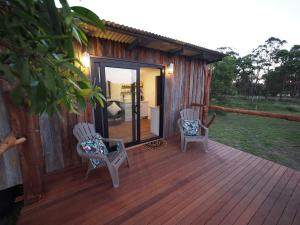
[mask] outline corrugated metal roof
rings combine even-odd
[[[130,35],[124,34],[117,32],[111,31],[108,29],[104,32],[100,30],[96,27],[88,25],[85,25],[85,28],[89,30],[90,34],[95,37],[111,40],[123,43],[127,43],[129,44],[135,41],[136,37]]]
[[[178,52],[177,54],[189,56],[203,59],[210,63],[221,60],[225,55],[222,53],[199,46],[178,40],[167,37],[146,31],[130,27],[120,24],[105,20],[103,20],[107,31],[102,31],[94,27],[89,25],[85,25],[85,28],[89,30],[91,35],[97,37],[130,44],[138,41],[138,45],[159,50],[171,53]]]

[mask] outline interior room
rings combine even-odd
[[[136,71],[137,70],[114,68],[105,68],[106,79],[107,99],[108,105],[107,110],[108,116],[109,138],[122,138],[126,144],[135,140],[138,134],[137,119],[137,114],[135,108],[137,105],[137,100]],[[160,106],[161,81],[160,70],[161,69],[144,67],[140,69],[140,140],[142,141],[159,136]]]

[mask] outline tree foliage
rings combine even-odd
[[[220,47],[222,48],[218,48],[218,50],[228,55],[222,60],[223,61],[218,62],[213,65],[213,71],[214,77],[212,81],[211,92],[211,94],[213,97],[219,94],[226,95],[230,95],[235,93],[235,89],[232,81],[236,78],[236,68],[237,56],[239,55],[230,48],[226,47]]]
[[[285,95],[293,97],[300,97],[300,46],[298,45],[293,46],[290,50],[282,49],[282,47],[287,41],[272,37],[260,45],[249,54],[243,57],[238,57],[238,54],[233,52],[230,48],[220,48],[219,50],[228,55],[220,62],[214,64],[214,76],[212,84],[212,96],[233,94],[235,92],[229,91],[236,88],[237,93],[241,95],[252,96],[258,95],[273,96],[280,96]]]
[[[282,96],[283,95],[288,95],[292,97],[300,96],[300,46],[295,44],[290,51],[286,50],[282,50],[278,51],[275,57],[275,60],[278,66],[274,68],[275,69],[271,71],[265,75],[265,81],[266,89],[270,95],[274,96],[278,95]]]
[[[94,87],[88,79],[75,64],[81,65],[79,60],[75,58],[73,46],[74,41],[78,42],[82,45],[86,45],[88,40],[83,29],[78,25],[83,22],[92,24],[100,29],[104,29],[103,23],[96,14],[85,8],[81,7],[70,7],[66,0],[59,0],[63,8],[57,8],[55,4],[54,0],[15,0],[5,1],[1,0],[0,3],[0,79],[7,81],[13,88],[11,95],[15,103],[19,105],[28,107],[30,112],[38,113],[49,112],[47,113],[59,112],[61,108],[66,108],[68,111],[77,113],[79,109],[84,109],[86,105],[86,101],[90,101],[94,106],[97,101],[103,104],[103,96],[99,87]]]
[[[237,68],[236,73],[237,71],[236,78],[237,78],[235,82],[239,94],[244,95],[253,95],[254,90],[253,85],[254,80],[255,76],[253,63],[253,59],[251,55],[246,55],[246,56],[238,58],[237,61]]]

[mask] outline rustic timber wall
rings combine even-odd
[[[92,122],[92,110],[89,105],[86,112],[85,112],[80,115],[70,114],[66,112],[62,112],[63,121],[57,117],[59,116],[54,116],[50,117],[44,114],[39,117],[40,132],[43,149],[42,149],[44,157],[45,162],[45,166],[44,170],[46,174],[67,168],[75,167],[82,164],[82,159],[78,155],[76,151],[76,147],[77,141],[73,134],[73,127],[79,122]]]
[[[170,62],[174,63],[174,74],[170,75],[166,74],[165,80],[164,113],[164,137],[168,137],[174,135],[177,129],[177,120],[179,116],[179,111],[182,109],[190,106],[192,102],[203,102],[204,84],[206,65],[203,61],[182,56],[177,56],[170,58],[167,53],[156,50],[141,47],[131,50],[127,50],[127,44],[124,44],[112,41],[96,38],[91,38],[88,52],[94,56],[133,60],[143,62],[157,64],[161,64],[167,66]],[[77,49],[81,49],[78,45]]]
[[[6,93],[5,97],[6,105],[10,105],[10,120],[19,136],[25,136],[28,140],[21,148],[20,157],[25,194],[24,196],[27,203],[38,200],[42,195],[47,185],[47,174],[57,171],[64,171],[69,168],[79,166],[83,163],[75,151],[76,141],[72,133],[72,130],[75,124],[83,121],[88,122],[92,122],[92,110],[89,106],[86,111],[80,115],[69,114],[65,112],[62,113],[64,119],[62,121],[55,117],[50,118],[46,115],[36,116],[28,114],[12,105],[10,100]],[[182,56],[177,56],[169,58],[167,53],[156,50],[144,48],[136,48],[132,50],[127,50],[127,45],[107,40],[95,38],[91,38],[90,45],[88,49],[90,54],[99,57],[106,57],[124,59],[156,64],[161,64],[167,66],[170,62],[174,63],[174,75],[165,75],[164,118],[164,137],[168,137],[174,135],[177,131],[177,121],[180,110],[190,106],[192,102],[196,102],[203,103],[204,88],[204,84],[207,74],[207,66],[203,61]],[[79,55],[82,50],[79,45],[75,46]]]
[[[165,78],[164,127],[164,137],[168,137],[174,135],[177,131],[177,121],[180,110],[190,106],[192,102],[203,102],[204,84],[206,64],[198,59],[192,59],[182,56],[178,56],[170,58],[166,53],[156,50],[144,48],[136,48],[132,50],[127,50],[127,44],[96,38],[91,38],[89,44],[88,51],[92,56],[114,58],[131,60],[156,64],[161,64],[167,66],[170,62],[174,63],[174,74],[170,75],[166,74]],[[50,172],[64,168],[76,166],[81,164],[81,160],[77,155],[75,149],[76,141],[72,134],[72,130],[75,124],[80,121],[92,121],[92,110],[90,107],[85,113],[79,116],[64,113],[64,122],[60,121],[56,118],[50,118],[44,115],[40,117],[41,134],[45,159],[46,172]],[[76,50],[79,58],[82,51],[81,46],[75,45]]]
[[[178,56],[171,58],[165,53],[160,51],[144,48],[136,48],[132,50],[127,50],[127,44],[96,38],[91,38],[89,44],[88,50],[91,56],[114,58],[131,60],[156,64],[161,64],[167,66],[170,62],[174,63],[174,74],[170,75],[166,74],[165,78],[164,127],[164,137],[168,137],[174,135],[177,131],[177,121],[180,110],[190,106],[192,102],[203,102],[203,91],[206,64],[198,59],[192,59],[182,56]],[[44,115],[40,117],[41,134],[45,159],[46,173],[69,167],[77,166],[82,163],[75,150],[76,141],[72,133],[72,130],[75,124],[81,121],[92,121],[92,110],[90,107],[86,112],[79,116],[64,113],[64,122],[60,121],[56,118],[50,118]],[[75,44],[75,48],[79,58],[82,51],[81,46]]]
[[[7,188],[17,185],[22,183],[22,179],[20,167],[19,155],[15,146],[13,148],[6,152],[2,155],[0,155],[0,191]],[[11,131],[11,130],[6,108],[2,97],[2,93],[0,91],[0,143]]]

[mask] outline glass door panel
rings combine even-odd
[[[158,68],[153,68],[141,67],[140,72],[140,94],[141,98],[140,109],[140,133],[141,141],[148,140],[160,136],[160,114],[161,106],[160,108],[161,101],[160,103],[161,93],[161,70]]]
[[[105,84],[107,103],[107,112],[108,130],[108,134],[109,138],[119,138],[123,139],[125,143],[130,143],[138,141],[137,123],[138,115],[138,91],[137,82],[138,78],[136,69],[119,68],[111,67],[105,67]]]

